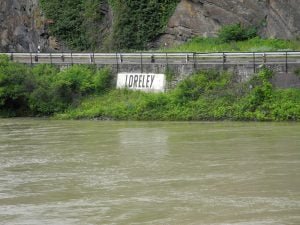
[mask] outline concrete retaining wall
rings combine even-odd
[[[263,64],[258,64],[254,66],[249,64],[245,65],[239,64],[205,64],[197,65],[185,64],[181,65],[169,64],[170,65],[162,64],[146,64],[142,65],[133,64],[135,65],[127,64],[119,64],[118,66],[116,65],[112,66],[113,72],[116,76],[118,72],[137,73],[165,73],[168,67],[174,74],[174,78],[172,87],[174,86],[179,82],[195,72],[201,70],[207,70],[212,69],[220,71],[226,71],[234,73],[237,77],[239,82],[243,82],[247,81],[258,71],[262,68]],[[300,88],[300,76],[295,74],[295,70],[300,69],[300,65],[296,64],[289,64],[287,69],[285,64],[275,64],[269,65],[264,65],[274,71],[275,75],[272,81],[275,86],[282,88],[287,88],[291,87],[296,88]],[[103,67],[103,65],[100,66]]]

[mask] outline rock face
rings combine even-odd
[[[184,42],[194,36],[203,36],[205,37],[216,36],[218,31],[222,26],[239,22],[246,25],[254,25],[260,28],[259,32],[262,36],[269,37],[287,39],[294,39],[300,36],[300,7],[299,0],[199,0],[181,0],[169,21],[166,29],[164,33],[160,34],[151,46],[157,47],[165,45],[170,45]],[[39,7],[39,0],[0,0],[0,52],[36,52],[39,45],[42,51],[50,51],[59,47],[55,38],[49,35],[47,28],[49,22],[44,17]],[[110,8],[105,0],[100,10],[103,15],[103,19],[98,27],[100,35],[92,33],[90,35],[98,35],[98,44],[100,48],[110,38],[112,31],[112,25],[114,17]]]
[[[300,36],[300,4],[299,0],[269,0],[267,6],[267,18],[266,20],[267,26],[265,29],[265,35],[268,37],[275,37],[285,39],[294,39]]]
[[[181,0],[169,22],[165,33],[161,34],[155,42],[156,45],[160,46],[164,44],[172,44],[181,43],[192,37],[197,35],[206,37],[215,36],[220,28],[225,25],[236,23],[241,23],[245,25],[254,25],[260,28],[259,32],[262,36],[287,39],[293,39],[300,35],[300,7],[299,0],[222,0]]]
[[[48,40],[49,36],[47,32],[45,20],[38,6],[38,0],[1,0],[0,3],[0,51],[3,52],[29,52],[27,51],[36,52],[39,45],[42,50],[48,49],[49,45],[49,41]]]

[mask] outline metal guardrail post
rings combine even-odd
[[[91,65],[93,62],[92,54],[90,52],[89,55],[89,59]]]
[[[33,63],[32,54],[30,51],[30,61],[31,67]]]
[[[166,51],[165,55],[166,53],[166,65],[168,69],[168,53]]]
[[[10,55],[10,60],[13,61],[14,57],[12,52]]]
[[[155,58],[153,54],[151,56],[151,63],[155,63]]]
[[[140,57],[141,63],[140,61],[141,65],[141,73],[143,73],[143,57],[142,53],[140,53]]]
[[[288,73],[288,52],[286,51],[285,57],[285,61],[286,73]]]
[[[97,64],[95,62],[95,54],[93,50],[93,64]]]
[[[73,67],[73,54],[71,50],[71,64]]]
[[[165,61],[166,59],[165,63],[166,61],[166,66],[165,70],[167,71],[169,67],[168,60],[168,53],[166,51],[165,56]]]
[[[52,57],[52,53],[50,51],[50,64],[52,65],[53,64]]]
[[[197,64],[197,58],[196,54],[198,53],[193,53],[193,66],[194,72],[195,72]]]
[[[222,58],[222,65],[223,71],[225,69],[226,57],[225,53],[223,51]]]
[[[256,61],[255,52],[253,52],[253,65],[254,75],[256,72]]]
[[[263,53],[263,57],[262,55],[263,59],[263,60],[264,65],[267,61],[267,58],[266,53]]]
[[[190,58],[188,54],[186,54],[186,64],[188,64],[190,60]]]
[[[119,72],[119,68],[118,57],[118,53],[116,51],[115,55],[116,53],[116,61],[117,71],[117,75]]]

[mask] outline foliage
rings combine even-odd
[[[95,68],[81,65],[76,65],[70,68],[60,71],[55,67],[50,65],[38,65],[32,68],[16,63],[10,62],[7,57],[0,56],[0,114],[3,115],[19,116],[34,115],[50,115],[56,112],[61,112],[70,107],[74,107],[78,105],[82,98],[88,95],[98,94],[102,94],[110,88],[110,70],[106,68],[99,70]]]
[[[255,27],[245,27],[243,26],[239,23],[235,24],[233,24],[222,27],[218,34],[219,38],[222,42],[243,41],[246,40],[251,39],[257,36],[257,31]]]
[[[23,115],[28,115],[28,105],[29,95],[35,87],[35,83],[32,74],[30,73],[29,68],[23,65],[14,63],[9,61],[8,57],[4,56],[0,56],[0,111],[2,115],[18,115],[21,111]]]
[[[53,0],[49,1],[45,0],[40,0],[40,4],[48,19],[52,19],[54,23],[50,25],[50,29],[54,35],[66,42],[67,45],[73,49],[82,50],[92,49],[96,47],[97,43],[97,37],[100,31],[97,31],[96,27],[98,22],[101,21],[102,15],[100,11],[102,0],[63,0],[65,1],[57,0]]]
[[[147,45],[148,42],[153,40],[159,33],[163,31],[169,17],[170,17],[179,1],[180,0],[138,0],[110,0],[110,3],[113,7],[115,18],[113,38],[112,39],[114,48],[118,50],[127,50],[131,49],[140,50],[146,49],[150,46]]]
[[[100,70],[90,66],[77,65],[61,71],[56,67],[49,65],[40,65],[33,67],[11,62],[6,56],[0,56],[0,116],[46,116],[55,114],[55,118],[97,118],[104,119],[109,118],[121,120],[242,120],[280,121],[285,120],[300,121],[300,89],[277,89],[270,83],[273,73],[265,67],[247,83],[241,84],[235,82],[235,78],[231,73],[212,71],[199,71],[179,83],[176,88],[166,93],[148,93],[126,90],[111,90],[111,83],[110,70],[106,68]]]
[[[148,47],[147,43],[155,37],[162,31],[179,0],[108,0],[108,2],[113,9],[114,13],[114,30],[110,46],[113,50],[126,49],[144,49]],[[88,50],[99,48],[102,43],[99,43],[99,38],[102,34],[99,26],[103,17],[100,5],[107,2],[103,0],[53,0],[49,1],[45,0],[40,1],[43,10],[48,18],[54,20],[54,24],[50,24],[50,29],[54,35],[65,41],[68,46],[77,50]]]
[[[212,97],[216,95],[220,96],[224,90],[228,88],[232,81],[231,75],[228,73],[223,73],[213,70],[206,71],[202,71],[196,74],[195,74],[181,82],[178,86],[175,91],[176,99],[180,102],[185,102],[191,100],[196,100],[203,96],[208,96]]]
[[[208,38],[196,37],[191,40],[181,45],[168,49],[163,49],[160,51],[169,52],[236,52],[240,51],[243,52],[260,52],[271,51],[294,50],[300,50],[300,42],[298,41],[287,40],[271,39],[263,39],[258,37],[248,40],[235,42],[227,43],[222,42],[219,38]]]
[[[137,92],[126,90],[113,90],[106,94],[98,97],[86,98],[78,108],[68,110],[65,114],[56,114],[55,118],[66,119],[71,118],[75,119],[84,118],[92,118],[126,120],[225,120],[274,120],[278,121],[285,120],[300,120],[300,89],[285,89],[283,90],[274,88],[269,81],[272,75],[272,72],[264,68],[251,80],[245,84],[239,84],[234,81],[235,79],[231,74],[212,71],[201,71],[191,76],[182,82],[173,90],[169,92],[156,94],[150,93]]]

